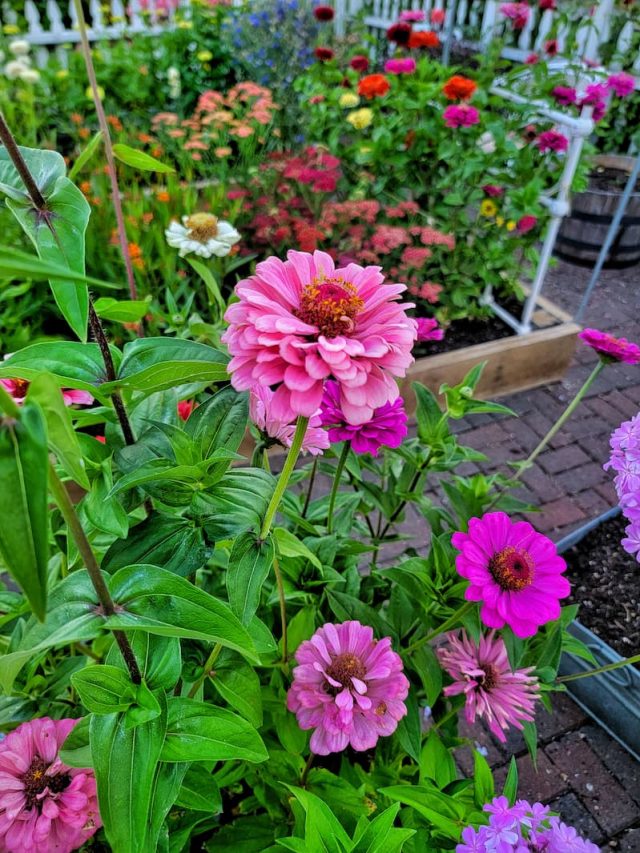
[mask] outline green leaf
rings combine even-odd
[[[49,552],[48,467],[49,469],[46,424],[42,410],[35,403],[25,403],[21,408],[19,421],[8,418],[0,421],[0,529],[0,553],[8,570],[25,594],[33,611],[40,620],[45,619],[47,594],[47,568]]]
[[[318,851],[326,851],[326,853],[343,853],[350,850],[353,846],[350,839],[342,825],[325,802],[313,793],[298,787],[290,785],[286,785],[305,811],[305,846],[300,849]]]
[[[415,394],[417,403],[416,410],[416,417],[418,428],[418,435],[422,442],[431,445],[441,441],[448,431],[446,420],[433,393],[423,385],[418,383],[413,383],[412,388]]]
[[[165,706],[164,712],[154,720],[132,728],[127,728],[125,714],[99,715],[92,716],[90,726],[90,739],[93,764],[97,783],[100,812],[108,842],[116,853],[139,853],[143,851],[156,849],[155,839],[150,838],[150,815],[157,769],[165,738],[167,719]]]
[[[90,140],[75,161],[68,174],[68,178],[73,181],[77,175],[91,159],[98,148],[102,140],[102,131],[98,130]]]
[[[9,653],[0,658],[0,685],[6,693],[10,692],[15,678],[28,660],[35,659],[40,652],[72,642],[80,642],[94,639],[99,634],[105,623],[104,617],[98,614],[98,600],[86,570],[78,570],[50,590],[49,601],[45,621],[41,623],[32,617],[29,621],[22,636],[15,646],[10,646]]]
[[[29,385],[27,397],[27,401],[33,401],[39,405],[44,415],[47,426],[47,434],[49,447],[56,455],[60,463],[68,475],[86,490],[90,487],[89,481],[85,469],[83,456],[78,439],[74,430],[69,409],[65,404],[62,394],[52,374],[45,371],[37,376]]]
[[[436,730],[430,730],[420,755],[420,780],[431,779],[442,789],[457,778],[456,766],[450,751],[444,746]]]
[[[411,807],[448,838],[459,841],[461,829],[465,826],[465,808],[463,804],[441,792],[433,786],[421,785],[398,785],[382,788],[379,793],[391,799],[405,804]]]
[[[186,260],[203,281],[210,295],[217,304],[221,314],[226,310],[226,303],[222,295],[218,284],[210,268],[201,260],[188,256],[187,255]]]
[[[173,168],[161,162],[148,154],[121,143],[117,143],[113,145],[113,154],[119,161],[138,170],[159,172],[160,173],[171,173],[175,171]]]
[[[114,541],[104,556],[101,566],[103,570],[112,573],[126,566],[136,564],[151,564],[186,578],[206,564],[210,551],[205,544],[202,531],[194,522],[186,518],[167,515],[154,511],[142,522],[131,529],[127,538]]]
[[[196,763],[189,768],[184,778],[176,801],[176,805],[183,808],[206,812],[213,816],[222,812],[222,799],[218,785],[211,772],[202,765]]]
[[[184,427],[186,432],[198,446],[200,459],[208,459],[215,450],[223,448],[235,452],[244,437],[248,419],[248,394],[235,391],[231,386],[226,386],[193,410]]]
[[[160,760],[169,762],[245,760],[254,763],[265,761],[269,756],[260,736],[252,725],[241,717],[226,709],[219,708],[187,698],[171,697],[168,703],[168,716],[166,737]]]
[[[226,584],[231,608],[244,625],[248,624],[255,614],[259,606],[262,587],[270,571],[274,557],[273,538],[269,535],[265,541],[258,540],[253,533],[244,533],[235,540],[229,557],[229,564],[226,577]]]
[[[92,761],[89,737],[90,719],[90,715],[80,719],[68,735],[59,751],[59,756],[63,763],[71,767],[78,768],[90,768],[92,765]]]
[[[474,782],[474,798],[476,806],[481,809],[487,803],[491,802],[494,796],[494,779],[489,765],[484,757],[476,750],[474,750],[474,772],[473,776]]]
[[[29,277],[36,280],[63,277],[70,282],[74,282],[81,288],[88,284],[94,287],[115,290],[122,290],[126,285],[107,282],[69,269],[63,264],[50,260],[41,259],[36,255],[6,246],[0,246],[0,276],[10,278],[18,278]]]
[[[275,481],[272,475],[262,469],[252,468],[244,468],[230,471],[205,494],[197,495],[192,505],[193,515],[198,516],[209,540],[214,541],[231,538],[250,530],[258,531],[275,486]]]
[[[93,343],[85,344],[68,341],[58,341],[32,344],[17,352],[0,364],[0,377],[21,378],[33,382],[42,371],[47,371],[54,376],[60,387],[69,387],[89,392],[105,401],[109,398],[101,390],[101,385],[106,379],[104,365],[98,345]],[[119,351],[112,346],[111,351],[116,367],[120,359]]]
[[[180,641],[174,637],[164,637],[152,635],[143,631],[128,633],[128,639],[142,675],[149,688],[153,690],[161,689],[167,691],[172,690],[180,678],[182,666]],[[106,659],[107,664],[116,666],[128,675],[129,670],[116,643],[111,646]]]
[[[420,762],[420,757],[422,737],[420,714],[420,710],[414,692],[410,692],[406,700],[407,710],[407,715],[400,720],[396,732],[396,736],[403,748],[416,762]]]
[[[209,346],[192,341],[166,337],[139,338],[125,345],[123,358],[116,381],[105,385],[105,389],[124,388],[150,393],[174,387],[181,384],[203,382],[214,383],[228,380],[226,366],[228,359],[222,352]]]
[[[283,556],[292,558],[301,557],[307,560],[318,569],[322,570],[322,563],[314,553],[294,534],[285,528],[279,527],[275,527],[273,532],[277,547],[278,553]]]
[[[226,666],[218,666],[211,681],[224,700],[258,729],[263,723],[262,701],[262,694],[260,680],[254,669],[245,663],[235,661]]]
[[[102,297],[94,302],[94,307],[96,312],[101,319],[111,321],[123,323],[133,323],[138,322],[149,312],[149,303],[146,301],[122,300],[117,300],[111,297]]]
[[[88,711],[98,714],[113,714],[127,709],[135,700],[135,688],[127,674],[117,667],[112,666],[106,665],[90,665],[72,675],[71,680],[73,686],[77,691],[81,701]]]
[[[163,569],[149,565],[134,565],[119,570],[110,580],[109,587],[115,603],[119,605],[118,613],[107,620],[108,627],[126,630],[142,630],[162,636],[172,636],[216,642],[233,649],[253,660],[257,659],[253,642],[249,634],[227,605],[187,581]]]
[[[510,805],[513,806],[516,800],[518,785],[518,771],[516,761],[514,756],[512,756],[509,765],[509,769],[505,781],[502,793],[508,800]]]

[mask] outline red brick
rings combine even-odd
[[[486,759],[492,768],[504,762],[505,756],[496,744],[490,734],[478,720],[473,724],[468,724],[462,714],[459,719],[458,733],[460,737],[469,739],[469,745],[459,748],[455,754],[457,764],[466,776],[472,776],[474,765],[473,749],[478,745],[486,752]]]
[[[559,486],[565,494],[573,495],[586,489],[590,489],[606,481],[607,477],[607,473],[603,471],[601,466],[590,460],[589,462],[556,475],[556,480]]]
[[[553,710],[551,714],[544,709],[540,709],[536,715],[536,722],[539,742],[544,743],[561,734],[578,727],[586,722],[586,715],[567,693],[553,693],[551,698]]]
[[[553,474],[569,470],[590,461],[586,453],[576,444],[562,448],[544,452],[539,458],[540,464],[548,473]]]
[[[590,745],[586,737],[575,731],[546,746],[545,752],[557,769],[559,775],[565,779],[606,834],[610,837],[631,826],[639,817],[637,806],[623,788],[611,774]]]
[[[616,853],[640,853],[640,828],[635,828],[621,834],[615,841],[615,847],[611,846],[609,849],[618,851]]]
[[[574,793],[568,793],[548,803],[552,811],[558,813],[566,824],[575,827],[580,835],[599,845],[606,839],[602,830],[582,803]]]
[[[537,758],[537,768],[534,767],[529,755],[522,756],[517,759],[518,779],[518,787],[519,795],[530,801],[536,801],[546,803],[569,790],[568,780],[562,778],[552,763],[543,751],[539,751]],[[508,772],[508,764],[494,771],[496,790],[501,791]]]
[[[555,478],[546,473],[538,466],[534,466],[526,471],[521,478],[531,492],[538,498],[539,502],[545,503],[556,499],[563,496],[563,492],[560,488]]]
[[[581,510],[586,514],[587,518],[594,518],[611,508],[611,504],[607,501],[594,489],[590,489],[578,494],[575,499]]]
[[[543,532],[547,532],[560,529],[576,523],[585,519],[585,514],[571,498],[564,497],[544,505],[541,513],[535,515],[527,516],[532,524],[539,530]]]

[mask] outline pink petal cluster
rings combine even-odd
[[[611,335],[589,327],[579,333],[579,338],[598,353],[603,360],[610,362],[617,361],[632,365],[640,363],[640,346],[623,338],[617,338]]]
[[[536,227],[538,221],[537,217],[530,215],[525,215],[519,219],[516,224],[516,229],[517,233],[523,235],[527,233]]]
[[[250,390],[249,405],[249,412],[250,418],[263,435],[266,445],[277,443],[287,448],[291,447],[296,428],[295,421],[283,421],[274,415],[272,404],[274,393],[269,387],[256,385]],[[330,447],[330,437],[321,426],[322,422],[318,411],[309,421],[302,445],[302,451],[318,455]]]
[[[16,404],[21,405],[25,400],[29,384],[28,380],[16,379],[0,379],[0,384],[4,389],[13,399]],[[79,405],[89,405],[93,402],[94,398],[89,392],[73,389],[62,389],[62,394],[64,402],[66,406]]]
[[[500,9],[501,14],[512,21],[513,30],[522,30],[526,25],[530,16],[530,8],[527,2],[510,2],[501,4]]]
[[[304,730],[314,729],[309,746],[313,753],[323,755],[344,750],[348,745],[360,752],[373,748],[381,736],[391,735],[408,711],[403,700],[408,696],[409,683],[403,672],[402,660],[391,648],[391,638],[375,640],[372,628],[357,621],[348,621],[341,624],[328,623],[316,631],[312,638],[299,646],[295,656],[297,663],[287,698],[287,708],[296,714],[299,726]]]
[[[384,67],[385,72],[398,75],[401,74],[409,74],[415,72],[416,68],[416,61],[412,58],[393,58],[386,61]]]
[[[613,91],[617,97],[626,97],[633,93],[635,86],[635,78],[629,74],[624,72],[620,72],[609,76],[606,82],[607,88]]]
[[[487,184],[487,185],[482,186],[482,189],[486,195],[493,198],[497,197],[501,197],[504,193],[504,188],[496,185]]]
[[[593,105],[605,100],[608,94],[607,85],[602,83],[588,84],[581,100],[581,105]]]
[[[552,94],[558,104],[565,106],[571,105],[576,103],[578,98],[576,88],[559,85],[553,88]]]
[[[468,533],[456,532],[452,538],[452,545],[461,552],[456,559],[456,568],[459,574],[471,582],[465,593],[466,600],[482,602],[480,616],[486,626],[498,629],[508,625],[519,638],[532,637],[541,625],[560,617],[559,599],[569,596],[570,586],[563,574],[566,569],[565,561],[558,555],[554,542],[539,533],[526,521],[512,522],[504,512],[493,512],[470,520]]]
[[[452,128],[469,127],[479,123],[479,111],[473,106],[466,104],[455,104],[447,107],[443,112],[443,118],[446,126]]]
[[[400,20],[411,23],[417,23],[425,21],[426,17],[426,13],[422,10],[405,10],[400,13]]]
[[[430,13],[430,23],[437,25],[444,23],[446,17],[446,13],[444,9],[432,9]]]
[[[437,649],[437,656],[441,664],[455,682],[444,688],[444,696],[465,695],[465,717],[470,724],[479,717],[485,720],[493,734],[502,742],[506,741],[505,731],[511,726],[521,730],[523,721],[533,721],[535,716],[535,705],[539,697],[538,679],[531,675],[535,667],[512,671],[504,641],[493,633],[480,637],[478,645],[463,630],[459,635],[454,632],[447,635],[447,643]]]
[[[368,453],[376,457],[382,446],[393,448],[399,447],[407,434],[407,417],[401,396],[392,403],[387,403],[375,410],[370,421],[357,426],[349,424],[340,408],[340,398],[338,384],[330,379],[325,386],[325,392],[320,412],[320,420],[323,425],[329,427],[328,438],[331,442],[350,441],[352,450],[357,454]]]
[[[92,770],[71,768],[62,763],[58,754],[61,746],[78,721],[73,719],[53,720],[48,717],[24,723],[0,741],[0,850],[11,853],[70,853],[83,845],[102,825],[98,809],[95,778]]]
[[[434,318],[417,318],[418,334],[417,341],[420,342],[439,341],[444,339],[444,330],[439,327],[438,321]]]
[[[613,469],[616,473],[614,483],[623,514],[629,522],[621,543],[624,549],[640,562],[640,412],[630,420],[624,422],[615,430],[610,439],[611,455],[609,461],[604,465],[604,469]]]
[[[235,291],[240,300],[229,307],[225,316],[229,326],[223,337],[233,357],[229,364],[232,383],[237,390],[247,390],[258,384],[276,388],[272,403],[272,415],[283,421],[315,414],[321,403],[326,379],[334,378],[340,387],[340,406],[348,424],[357,425],[368,422],[376,409],[396,399],[399,393],[395,377],[403,377],[413,360],[411,351],[416,335],[416,322],[406,315],[412,304],[397,302],[405,287],[401,284],[386,284],[378,266],[362,267],[354,263],[336,269],[332,258],[324,252],[309,253],[290,251],[285,262],[273,257],[257,265],[255,275],[238,283]]]
[[[542,132],[538,135],[536,144],[540,152],[544,153],[548,151],[563,152],[567,150],[569,143],[568,138],[558,131],[552,130]]]

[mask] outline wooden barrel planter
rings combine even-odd
[[[554,252],[560,258],[574,264],[590,267],[594,265],[603,244],[634,162],[634,157],[615,155],[600,155],[596,160],[596,166],[591,175],[588,190],[573,197],[571,214],[563,220],[558,236]],[[640,262],[640,186],[636,185],[617,234],[604,264],[605,268],[623,268],[632,266]]]

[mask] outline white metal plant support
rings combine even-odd
[[[498,86],[494,86],[491,90],[493,94],[515,103],[533,106],[539,115],[550,120],[566,129],[570,140],[561,177],[557,185],[551,191],[541,194],[540,201],[551,213],[541,249],[537,268],[520,319],[515,317],[495,301],[491,286],[486,289],[481,302],[490,307],[492,311],[519,334],[526,334],[532,330],[532,318],[543,286],[562,219],[570,213],[570,192],[580,158],[585,139],[590,136],[594,128],[592,117],[593,107],[588,105],[582,108],[580,116],[573,117],[554,109],[548,108],[544,103],[536,102]]]

